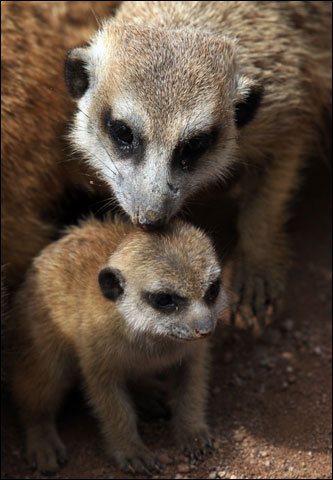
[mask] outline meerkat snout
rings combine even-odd
[[[138,226],[144,230],[149,230],[159,228],[163,226],[166,222],[165,221],[165,216],[160,214],[159,212],[156,212],[152,210],[147,210],[146,213],[142,214],[138,214],[135,218],[135,222],[137,226]]]

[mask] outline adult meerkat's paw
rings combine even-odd
[[[202,462],[213,450],[213,441],[210,435],[207,427],[202,427],[198,428],[194,428],[189,430],[184,429],[180,431],[182,429],[178,428],[176,434],[177,442],[187,457],[198,462]]]
[[[122,451],[113,452],[113,456],[117,464],[121,470],[127,473],[135,473],[146,474],[157,473],[161,471],[161,466],[158,461],[155,455],[144,445],[133,444],[128,446],[129,447]]]
[[[244,254],[239,253],[234,264],[230,287],[231,291],[230,319],[231,323],[247,328],[251,328],[256,335],[262,334],[266,326],[271,323],[274,314],[280,305],[284,288],[286,272],[289,264],[287,255],[284,249],[283,255],[273,258],[271,255],[268,261],[254,262],[249,261]]]
[[[54,427],[50,425],[51,426],[36,426],[28,430],[27,435],[27,446],[26,455],[28,463],[35,469],[44,474],[52,474],[58,471],[61,465],[65,463],[67,459],[65,447],[61,441]]]

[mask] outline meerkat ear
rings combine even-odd
[[[89,87],[89,75],[87,66],[89,65],[90,57],[86,48],[75,48],[70,50],[66,58],[65,63],[64,70],[65,82],[71,96],[75,99],[81,98]]]
[[[254,118],[262,100],[264,92],[264,89],[262,85],[255,84],[253,83],[245,77],[241,76],[238,80],[237,91],[238,89],[238,100],[235,106],[235,121],[237,128],[241,128],[251,121]]]
[[[105,267],[99,272],[98,279],[99,285],[103,294],[106,298],[110,300],[115,301],[124,293],[125,282],[124,278],[119,270],[111,267]]]

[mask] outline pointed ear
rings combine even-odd
[[[66,58],[65,63],[64,70],[65,82],[70,94],[74,99],[78,99],[82,97],[88,88],[90,82],[88,68],[90,61],[90,57],[87,48],[75,48],[70,50]]]
[[[105,267],[99,272],[98,279],[99,285],[102,292],[105,297],[111,301],[115,301],[123,294],[125,286],[125,280],[120,271],[117,269],[110,267]]]
[[[237,91],[238,89],[238,100],[235,106],[235,121],[237,128],[241,128],[251,121],[255,116],[262,100],[264,92],[264,89],[262,85],[255,84],[250,80],[245,77],[241,76],[238,80]]]

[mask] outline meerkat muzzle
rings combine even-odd
[[[144,230],[151,230],[162,227],[165,222],[165,221],[164,217],[159,217],[157,213],[151,210],[146,210],[148,211],[144,214],[138,214],[135,219],[135,223],[141,228]]]

